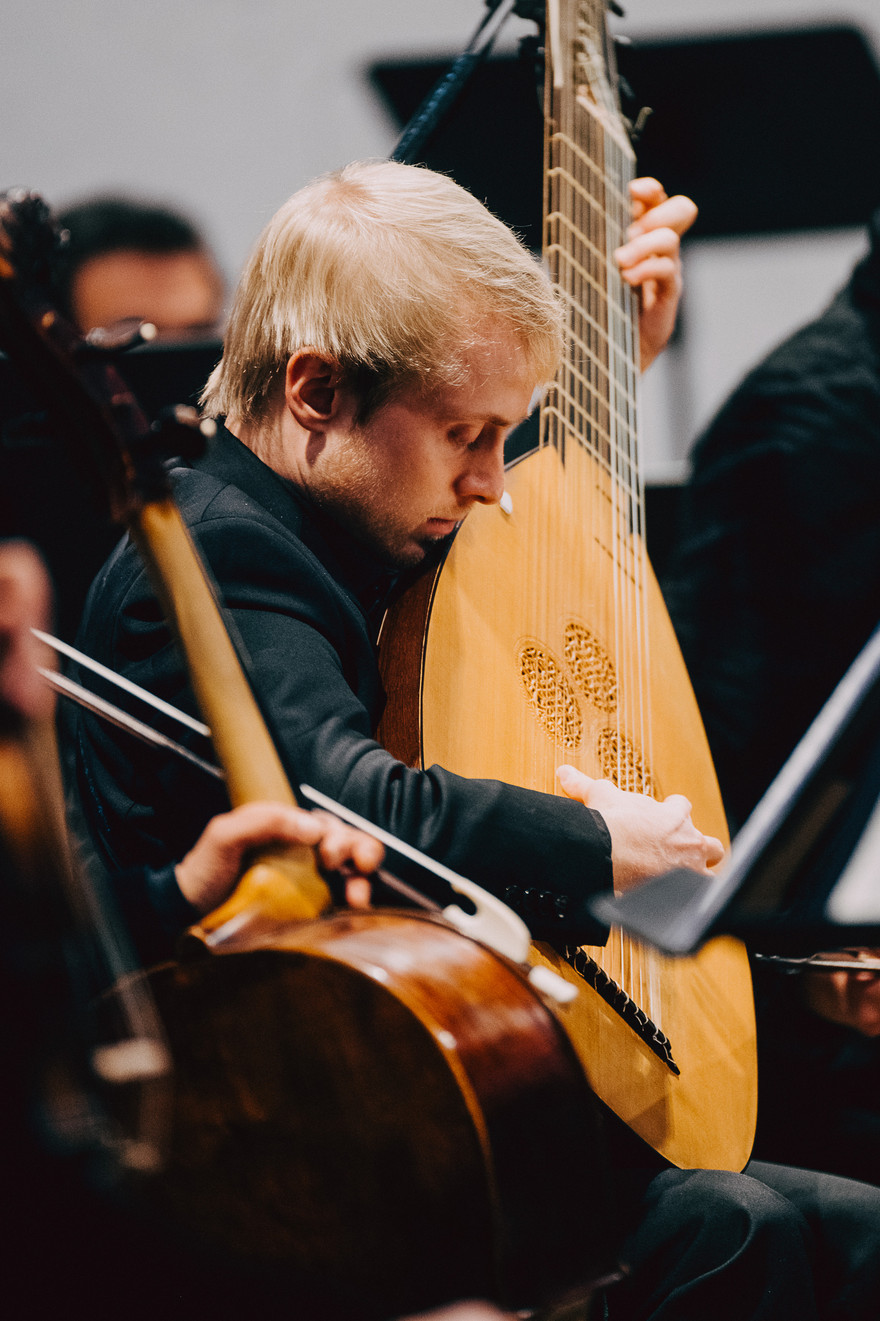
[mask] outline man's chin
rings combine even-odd
[[[442,543],[436,540],[427,541],[416,543],[411,543],[406,547],[387,552],[385,558],[388,567],[398,571],[402,571],[416,568],[434,558],[438,557]]]
[[[442,558],[453,540],[458,524],[452,531],[439,536],[432,536],[423,532],[410,538],[401,544],[391,545],[379,543],[374,540],[368,543],[373,552],[390,569],[401,571],[415,568],[428,561]]]
[[[445,553],[450,546],[458,529],[458,523],[449,531],[439,535],[424,535],[419,538],[416,544],[421,551],[422,558],[436,557]]]

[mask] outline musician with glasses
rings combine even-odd
[[[58,263],[56,278],[63,311],[83,333],[129,321],[152,323],[160,337],[173,340],[212,339],[220,334],[226,285],[215,257],[198,228],[189,218],[157,202],[124,195],[98,194],[73,202],[58,213],[57,221],[68,237]]]
[[[379,162],[350,167],[301,189],[270,222],[241,278],[220,363],[205,389],[205,407],[226,422],[207,457],[175,475],[180,506],[220,584],[294,774],[519,906],[535,938],[597,944],[605,936],[588,909],[590,895],[684,865],[706,873],[723,856],[721,843],[697,830],[680,794],[658,801],[568,768],[560,776],[566,798],[455,775],[441,767],[411,770],[385,752],[374,736],[384,701],[373,648],[385,603],[402,579],[442,552],[469,511],[503,496],[503,440],[556,370],[561,344],[559,308],[547,275],[506,228],[456,184],[427,170]],[[748,1174],[670,1169],[642,1148],[618,1177],[629,1277],[608,1293],[611,1318],[704,1318],[712,1314],[752,1318],[870,1317],[880,1279],[880,1191],[792,1171],[753,1166]],[[70,737],[73,778],[96,848],[111,871],[137,863],[159,868],[186,850],[202,825],[224,805],[220,793],[189,770],[76,713]],[[194,701],[132,546],[121,546],[95,582],[80,634],[84,651],[193,712]],[[680,289],[678,242],[695,213],[687,199],[668,199],[656,181],[640,181],[635,185],[636,225],[618,256],[626,278],[642,292],[643,367],[670,334]],[[157,903],[180,904],[171,889]]]

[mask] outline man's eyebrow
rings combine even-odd
[[[496,415],[486,415],[483,419],[484,422],[503,429],[515,426],[527,419],[528,414],[523,414],[512,419]]]
[[[531,416],[533,409],[511,419],[500,415],[475,413],[471,415],[464,413],[459,414],[449,413],[444,420],[445,425],[472,426],[482,426],[488,424],[502,429],[515,427]]]

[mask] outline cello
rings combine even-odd
[[[332,912],[328,885],[307,848],[283,856],[262,856],[246,873],[230,900],[189,932],[178,960],[143,973],[157,1005],[173,1058],[175,1090],[168,1158],[152,1185],[150,1202],[166,1218],[222,1256],[277,1282],[279,1293],[315,1317],[384,1318],[472,1295],[519,1307],[547,1305],[574,1292],[581,1296],[614,1266],[602,1196],[585,1206],[581,1186],[603,1184],[596,1114],[588,1081],[556,1016],[518,962],[463,934],[447,921],[407,911]],[[35,196],[10,197],[0,211],[0,338],[24,372],[63,404],[84,441],[83,462],[93,462],[109,484],[111,504],[142,550],[168,619],[186,655],[233,804],[261,799],[296,800],[206,575],[174,504],[155,431],[148,426],[124,382],[56,313],[47,287],[15,253],[53,241],[45,208]]]
[[[410,765],[439,764],[464,776],[494,778],[552,794],[560,762],[652,796],[685,793],[698,829],[726,840],[726,821],[696,701],[643,543],[644,495],[637,462],[638,306],[612,260],[629,224],[634,155],[617,96],[613,51],[604,0],[548,0],[545,25],[544,254],[565,311],[567,358],[541,406],[539,446],[509,468],[502,505],[472,510],[434,576],[425,576],[391,609],[380,638],[383,680],[389,699],[380,734],[387,749]],[[672,960],[614,929],[605,947],[533,947],[531,957],[585,990],[566,1013],[566,1024],[599,1097],[656,1151],[678,1166],[741,1170],[750,1156],[757,1110],[754,1007],[746,951],[733,939],[717,938],[691,959]]]

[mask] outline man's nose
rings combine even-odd
[[[505,486],[504,459],[504,438],[502,434],[496,438],[480,445],[468,454],[468,462],[455,487],[460,499],[486,504],[494,504],[501,500]]]

